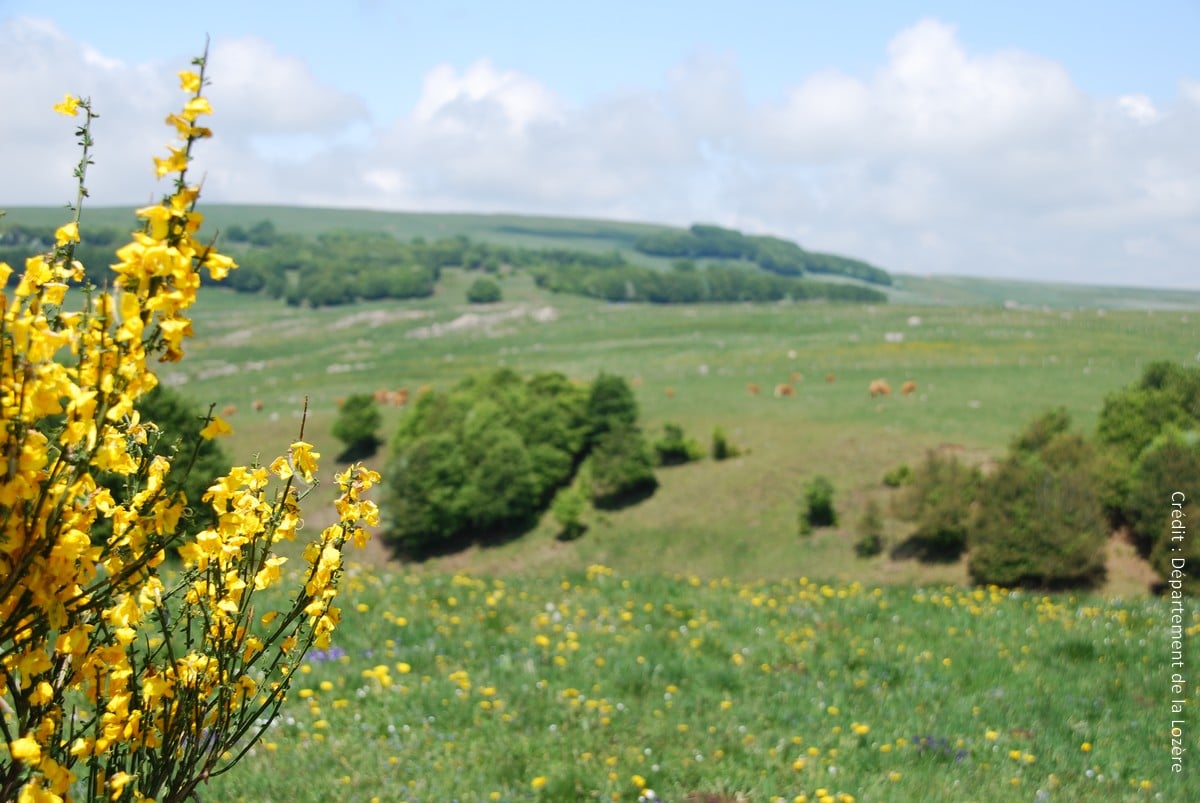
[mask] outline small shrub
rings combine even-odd
[[[905,550],[923,560],[936,561],[952,561],[958,559],[966,548],[972,515],[972,507],[978,496],[981,478],[977,469],[962,463],[953,457],[945,457],[930,451],[923,462],[912,474],[907,485],[895,503],[895,512],[902,519],[915,524],[917,528],[905,543]]]
[[[872,498],[867,504],[862,515],[857,522],[858,539],[855,543],[854,548],[857,555],[864,558],[872,557],[881,553],[884,549],[883,526],[882,515],[878,503]]]
[[[832,482],[823,475],[817,475],[806,485],[802,505],[800,520],[801,534],[808,534],[816,527],[829,527],[837,524],[837,516],[833,501],[834,489]]]
[[[720,461],[733,458],[740,455],[741,451],[737,446],[730,442],[722,427],[718,426],[713,429],[712,438],[711,456],[715,460]]]
[[[911,468],[908,464],[901,464],[886,472],[883,478],[883,484],[889,487],[896,488],[904,486],[910,483],[913,477],[913,472]]]
[[[699,460],[704,456],[704,451],[700,444],[694,439],[686,436],[681,426],[673,423],[665,423],[663,436],[653,444],[659,466],[665,466],[678,465]]]
[[[502,289],[496,281],[487,277],[478,277],[469,287],[466,294],[467,302],[474,304],[494,303],[502,300]]]
[[[582,518],[587,506],[587,498],[577,483],[559,490],[550,506],[551,513],[558,524],[560,528],[557,538],[562,541],[568,541],[577,539],[586,531],[587,527]]]

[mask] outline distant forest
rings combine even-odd
[[[455,268],[497,275],[525,271],[544,289],[616,302],[681,303],[762,302],[817,299],[884,304],[887,294],[857,282],[890,286],[891,278],[885,271],[858,260],[806,251],[794,243],[777,238],[745,235],[737,231],[702,225],[640,237],[634,244],[634,251],[652,257],[674,258],[668,269],[632,262],[619,250],[600,252],[560,248],[526,248],[474,241],[465,236],[404,242],[384,232],[345,230],[325,232],[312,237],[279,232],[269,220],[246,227],[233,225],[222,232],[222,244],[241,266],[223,283],[237,292],[264,294],[296,306],[326,306],[350,304],[365,300],[431,297],[444,268]],[[0,229],[0,259],[19,269],[28,257],[52,247],[53,230],[13,225]],[[75,256],[94,269],[114,262],[114,250],[127,240],[129,233],[114,229],[86,230]],[[833,275],[858,282],[813,280],[805,274]]]

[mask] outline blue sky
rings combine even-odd
[[[178,101],[173,77],[211,34],[215,140],[201,154],[209,201],[553,214],[673,223],[710,222],[794,238],[809,248],[853,254],[894,270],[1199,288],[1200,140],[1200,2],[675,2],[259,2],[184,4],[2,1],[0,7],[0,206],[63,203],[70,192],[71,129],[47,110],[67,90],[91,96],[101,112],[91,193],[96,204],[140,203],[157,192],[148,160],[170,139],[160,120]]]

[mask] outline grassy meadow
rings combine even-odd
[[[467,373],[507,366],[523,373],[553,369],[585,381],[606,370],[631,379],[651,437],[673,421],[706,445],[715,426],[721,426],[745,454],[732,462],[705,461],[659,471],[661,489],[649,500],[632,508],[590,517],[588,535],[573,544],[558,543],[551,520],[519,540],[430,560],[414,571],[558,572],[598,562],[624,571],[652,568],[742,579],[780,579],[805,573],[830,580],[873,583],[966,581],[963,567],[852,558],[853,525],[868,498],[889,503],[882,475],[900,462],[917,463],[928,449],[949,450],[979,462],[998,457],[1020,427],[1047,408],[1065,405],[1082,431],[1092,429],[1106,393],[1135,380],[1151,359],[1196,360],[1195,342],[1179,335],[1193,328],[1197,310],[1120,310],[893,304],[873,306],[813,304],[673,306],[615,305],[545,293],[521,275],[504,278],[505,301],[489,306],[468,306],[462,298],[472,275],[448,269],[435,299],[302,310],[214,288],[202,296],[196,316],[197,338],[185,363],[165,369],[161,378],[199,402],[236,409],[229,449],[238,461],[276,454],[298,433],[305,397],[310,409],[305,433],[330,459],[341,447],[329,434],[340,397],[379,389],[449,387]],[[842,525],[802,541],[797,538],[798,499],[804,483],[819,472],[833,479]],[[1148,579],[1133,565],[1114,574],[1109,592],[1144,592]],[[912,396],[870,399],[866,386],[880,376],[897,391],[908,378],[918,383]],[[404,409],[386,408],[384,435],[393,431]],[[796,396],[776,399],[771,391],[780,383],[794,384]],[[888,521],[889,534],[899,540],[904,525]]]
[[[202,291],[186,361],[162,367],[159,378],[202,405],[226,411],[235,431],[225,444],[234,461],[270,461],[301,433],[323,453],[323,475],[331,479],[340,444],[329,434],[341,397],[381,389],[448,388],[468,373],[506,366],[524,374],[553,369],[587,382],[603,370],[631,380],[651,439],[672,421],[706,445],[718,425],[743,452],[740,458],[660,469],[658,492],[636,507],[586,515],[587,532],[564,543],[549,517],[519,539],[409,564],[395,563],[379,538],[354,559],[332,650],[309,654],[281,717],[237,769],[201,790],[203,800],[312,801],[893,801],[1187,800],[1196,786],[1197,729],[1189,727],[1184,774],[1171,773],[1167,603],[1148,594],[1154,575],[1119,538],[1110,543],[1108,584],[1094,595],[1039,594],[970,587],[964,565],[854,556],[855,522],[871,498],[889,512],[884,473],[935,448],[981,464],[1002,456],[1010,438],[1037,413],[1063,405],[1081,431],[1091,432],[1106,394],[1136,380],[1151,360],[1197,361],[1200,293],[1079,287],[936,277],[898,276],[890,304],[614,305],[541,291],[526,275],[503,276],[503,302],[473,307],[463,297],[473,275],[449,269],[432,299],[304,310],[214,287]],[[271,218],[283,232],[358,227],[429,238],[458,234],[521,245],[626,250],[644,226],[512,217],[216,207],[205,212],[219,226]],[[839,525],[801,538],[796,521],[803,484],[818,473],[833,480]],[[333,482],[327,480],[307,501],[308,530],[322,527]],[[1189,612],[1187,671],[1199,665],[1200,611]],[[869,398],[867,385],[878,377],[891,383],[892,397]],[[892,544],[904,539],[907,526],[889,516],[884,527]],[[383,434],[390,437],[405,410],[388,407]],[[120,220],[117,210],[96,210],[98,226]],[[41,222],[31,210],[11,210],[15,222]],[[772,391],[786,382],[796,395],[777,399]],[[1185,696],[1189,712],[1200,704],[1193,685]],[[897,393],[906,379],[918,384],[910,397]]]
[[[803,576],[768,583],[663,573],[624,574],[593,566],[556,577],[487,577],[358,569],[350,574],[345,620],[331,649],[308,654],[282,715],[234,773],[212,781],[204,799],[255,801],[736,801],[1062,801],[1187,800],[1188,776],[1171,774],[1164,602],[1150,598],[1112,599],[1007,592],[992,588],[871,586],[823,582]]]

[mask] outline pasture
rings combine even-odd
[[[826,583],[803,576],[767,583],[673,574],[627,574],[593,566],[557,576],[510,578],[356,570],[349,578],[344,621],[330,650],[308,654],[282,715],[233,774],[215,780],[203,797],[231,801],[636,801],[898,801],[1187,800],[1188,774],[1171,774],[1169,688],[1164,642],[1168,606],[1161,600],[1055,596],[938,586],[917,588]]]
[[[1196,363],[1200,294],[898,276],[891,304],[615,305],[541,291],[526,275],[502,275],[503,302],[481,307],[464,302],[473,275],[449,268],[432,299],[304,310],[210,286],[201,292],[186,361],[161,367],[160,378],[201,405],[223,411],[235,430],[225,445],[235,462],[269,461],[302,433],[322,454],[322,476],[331,478],[341,446],[330,434],[339,399],[355,393],[449,387],[469,373],[505,366],[524,374],[551,369],[586,382],[603,370],[631,380],[650,440],[670,421],[704,444],[719,426],[743,454],[658,470],[658,492],[634,507],[586,515],[583,537],[563,543],[550,516],[520,538],[412,564],[395,563],[378,537],[351,561],[341,626],[329,651],[309,653],[280,717],[237,769],[202,790],[204,800],[296,801],[831,801],[1185,800],[1194,784],[1195,733],[1188,729],[1183,773],[1172,773],[1168,602],[1148,596],[1153,575],[1118,538],[1110,544],[1108,584],[1094,595],[1040,594],[968,587],[964,565],[854,555],[854,523],[870,499],[880,503],[891,543],[903,539],[907,526],[890,516],[884,472],[938,449],[984,465],[1036,414],[1063,405],[1080,431],[1091,432],[1106,394],[1134,381],[1154,359]],[[482,216],[402,216],[351,211],[273,210],[281,231],[382,227],[402,237],[463,234],[521,244],[626,249],[639,229],[627,225]],[[803,486],[818,473],[832,479],[840,525],[801,538],[797,518]],[[306,530],[320,530],[333,483],[326,480],[306,502]],[[262,219],[263,211],[216,207],[208,217],[218,225]],[[1185,666],[1194,674],[1200,612],[1189,610]],[[390,437],[406,410],[388,405],[382,435]],[[867,394],[875,379],[888,382],[890,395]],[[1189,711],[1200,704],[1194,685],[1182,696]],[[117,213],[98,209],[100,224],[115,222]],[[368,465],[386,469],[386,448]]]
[[[448,270],[436,298],[300,311],[262,299],[216,290],[201,294],[196,320],[197,338],[186,361],[161,376],[200,403],[236,408],[229,448],[236,461],[279,452],[298,432],[305,396],[310,406],[306,434],[330,458],[341,448],[329,434],[339,399],[355,392],[449,386],[467,373],[507,366],[523,373],[552,369],[585,381],[606,370],[631,379],[651,438],[670,420],[704,443],[719,425],[745,453],[731,462],[705,461],[659,471],[661,487],[652,498],[632,508],[592,517],[586,537],[566,545],[555,540],[551,521],[516,541],[431,560],[419,569],[499,573],[554,573],[597,562],[625,571],[645,567],[743,579],[813,576],[841,582],[960,582],[966,578],[961,566],[926,566],[883,558],[866,561],[853,558],[851,526],[868,498],[889,501],[881,476],[900,462],[916,463],[928,449],[950,449],[980,463],[997,456],[1020,427],[1050,406],[1066,406],[1080,430],[1091,430],[1106,394],[1134,380],[1151,359],[1196,360],[1195,343],[1180,334],[1194,329],[1197,312],[1185,309],[1117,310],[892,304],[875,306],[812,304],[675,306],[615,305],[543,292],[521,275],[503,278],[504,302],[470,307],[463,299],[471,275]],[[796,537],[797,501],[804,482],[819,472],[833,479],[842,526],[802,541]],[[1132,564],[1116,572],[1108,590],[1121,593],[1144,590],[1148,579]],[[867,387],[876,377],[888,380],[897,393],[871,399]],[[385,407],[385,437],[393,431],[404,408]],[[777,398],[770,391],[782,382],[794,386],[794,395]],[[917,384],[911,396],[897,392],[907,379]],[[889,535],[900,537],[904,525],[888,521]]]

